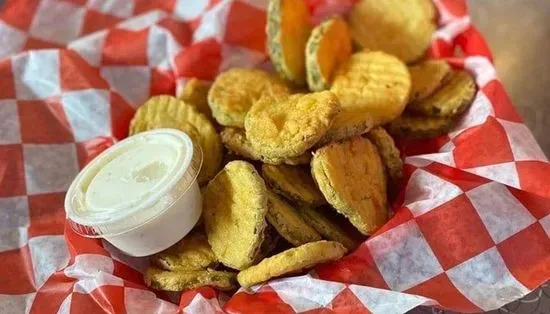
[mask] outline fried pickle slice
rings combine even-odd
[[[217,260],[211,248],[205,235],[198,232],[193,232],[192,234],[188,235],[174,246],[160,253],[156,254],[151,258],[151,262],[162,269],[169,270],[197,270],[216,266]]]
[[[338,224],[329,218],[321,208],[301,207],[299,210],[299,212],[306,221],[322,236],[328,240],[335,241],[340,243],[349,250],[351,250],[357,247],[358,243],[355,239]]]
[[[377,148],[389,178],[392,183],[397,184],[403,179],[403,162],[401,158],[399,149],[397,148],[393,139],[383,127],[375,127],[366,134],[367,137]]]
[[[447,133],[451,130],[454,124],[454,120],[450,118],[438,117],[432,117],[416,116],[405,114],[390,123],[386,127],[388,131],[391,135],[405,138],[424,139],[434,138]]]
[[[315,91],[321,91],[329,88],[332,81],[333,75],[338,65],[342,63],[349,58],[352,52],[351,40],[347,24],[341,17],[335,17],[325,21],[313,29],[306,45],[306,62],[307,82],[310,90]]]
[[[452,70],[449,64],[443,60],[429,60],[409,67],[409,71],[411,76],[412,86],[409,102],[411,103],[423,100],[434,93],[446,80],[450,78]]]
[[[265,219],[268,209],[268,198],[267,189],[264,181],[249,162],[241,161],[232,161],[227,164],[206,187],[203,200],[203,214],[208,240],[217,259],[226,266],[236,269],[243,269],[249,267],[254,261],[260,249],[263,239],[266,223]]]
[[[244,130],[230,127],[226,127],[220,132],[221,139],[226,148],[231,152],[247,159],[260,161],[264,163],[278,165],[280,164],[297,165],[309,164],[312,155],[311,152],[306,152],[300,156],[287,158],[272,158],[262,155],[252,147],[251,143],[247,139]]]
[[[326,199],[338,212],[342,214],[362,233],[367,235],[373,232],[384,224],[388,217],[388,204],[386,192],[386,179],[381,158],[376,148],[368,139],[358,136],[342,142],[332,143],[315,151],[311,164],[313,177]]]
[[[456,71],[451,74],[449,81],[431,96],[421,101],[412,103],[407,106],[407,110],[424,115],[438,117],[453,117],[458,115],[465,111],[470,105],[473,102],[477,89],[473,76],[465,71]]]
[[[220,74],[215,80],[208,93],[208,102],[213,115],[218,123],[225,126],[243,127],[246,114],[252,105],[263,95],[286,95],[290,93],[290,89],[283,80],[274,75],[258,69],[238,68],[233,68]]]
[[[339,98],[342,110],[321,142],[326,143],[365,133],[373,126],[384,124],[394,119],[402,113],[407,103],[411,86],[410,74],[405,64],[395,57],[382,52],[360,52],[354,54],[337,69],[333,83],[330,90]]]
[[[198,135],[198,142],[203,152],[203,163],[198,178],[199,184],[202,185],[208,182],[220,169],[223,156],[223,147],[219,136],[211,122],[202,114],[197,111],[196,108],[172,96],[167,95],[152,96],[151,98],[137,110],[130,124],[130,135],[155,128],[159,126],[164,127],[172,127],[180,129],[187,132],[192,138],[195,130]],[[193,128],[189,127],[190,124]]]
[[[237,274],[237,279],[241,286],[247,288],[253,285],[269,280],[269,279],[291,273],[299,272],[305,269],[311,268],[315,265],[339,259],[346,253],[346,248],[338,242],[321,240],[321,241],[307,243],[298,247],[292,248],[270,257],[264,259],[258,264],[241,271]]]
[[[210,269],[202,270],[187,270],[167,271],[153,267],[149,267],[144,274],[144,280],[147,286],[154,289],[179,292],[184,290],[198,288],[204,286],[211,286],[224,291],[236,289],[236,273],[232,272],[211,270]]]
[[[297,94],[282,98],[263,97],[250,108],[245,120],[246,137],[251,143],[253,148],[261,154],[270,158],[287,158],[300,156],[317,143],[329,128],[334,118],[340,110],[340,103],[334,94],[328,91],[308,94]]]
[[[262,164],[262,175],[265,180],[272,189],[272,190],[288,199],[293,201],[302,206],[309,206],[316,207],[327,203],[323,195],[319,190],[309,172],[302,168],[295,166]]]
[[[277,231],[282,237],[294,246],[299,246],[309,242],[313,242],[321,240],[321,236],[310,226],[306,223],[297,211],[286,202],[281,199],[273,192],[269,191],[269,202],[271,203],[267,215],[267,220]]]
[[[200,80],[196,78],[191,78],[184,86],[182,91],[178,97],[188,104],[195,106],[196,109],[210,119],[212,119],[212,113],[210,108],[208,104],[208,100],[207,98],[211,83]]]
[[[305,54],[305,49],[311,30],[309,10],[304,0],[270,0],[268,7],[266,31],[267,35],[267,51],[274,66],[277,71],[281,76],[297,85],[304,85],[306,81]]]
[[[436,28],[433,22],[434,14],[433,7],[429,7],[425,0],[361,0],[354,5],[350,12],[348,20],[352,38],[357,45],[363,48],[374,51],[382,51],[396,56],[407,63],[415,61],[422,57],[430,44],[432,35]]]

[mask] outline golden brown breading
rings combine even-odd
[[[237,276],[238,281],[242,286],[246,288],[251,286],[285,274],[298,272],[312,267],[318,264],[335,260],[340,258],[346,253],[346,248],[341,244],[337,242],[322,240],[305,244],[298,247],[287,250],[273,256],[264,259],[258,264],[241,271]]]
[[[262,164],[262,175],[273,191],[301,205],[317,207],[321,205],[326,204],[326,200],[314,182],[310,172],[301,167],[284,165],[274,166],[276,165]]]
[[[267,220],[277,231],[282,237],[294,246],[299,246],[306,243],[313,242],[321,240],[321,236],[311,227],[306,223],[297,211],[286,202],[281,199],[273,192],[269,191],[269,202],[271,203],[267,215]]]
[[[328,91],[307,94],[297,94],[282,98],[263,97],[250,108],[245,120],[246,137],[251,143],[253,148],[261,154],[270,158],[287,158],[300,156],[317,143],[329,128],[334,118],[340,110],[340,105],[335,95]]]
[[[358,136],[339,143],[332,143],[317,150],[314,154],[311,165],[313,177],[326,199],[337,211],[345,216],[362,234],[370,234],[380,227],[388,220],[388,204],[386,192],[386,179],[382,162],[376,148],[368,139]]]
[[[268,200],[267,189],[263,180],[252,165],[243,161],[232,161],[227,164],[206,187],[203,200],[203,214],[208,240],[217,259],[226,266],[236,269],[243,269],[249,267],[254,261],[259,252],[263,239],[266,224],[265,219],[268,209]]]
[[[166,271],[153,267],[149,267],[144,275],[144,280],[146,285],[154,289],[179,292],[184,290],[198,288],[204,286],[211,286],[221,290],[232,290],[236,288],[236,273],[224,271],[206,270],[190,270]]]
[[[266,31],[267,35],[267,51],[273,64],[280,75],[286,79],[298,85],[303,85],[306,81],[305,56],[305,48],[311,30],[309,10],[304,0],[270,0],[268,7]]]
[[[352,51],[351,40],[347,24],[341,17],[334,17],[325,21],[313,29],[307,43],[306,50],[306,58],[307,80],[310,90],[315,91],[321,91],[329,88],[332,81],[333,75],[338,65],[346,60],[350,57]]]
[[[214,117],[219,124],[226,126],[243,127],[245,117],[248,111],[253,104],[264,95],[285,95],[290,94],[290,88],[280,79],[274,75],[258,69],[238,68],[233,68],[220,74],[215,80],[208,94],[208,102]]]

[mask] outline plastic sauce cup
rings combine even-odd
[[[172,129],[157,129],[132,136],[116,144],[103,152],[93,160],[79,173],[70,186],[65,198],[65,209],[68,222],[76,233],[86,237],[103,238],[125,253],[132,256],[145,256],[157,253],[173,245],[185,236],[198,221],[202,211],[202,201],[199,187],[196,179],[202,164],[202,151],[186,133]]]

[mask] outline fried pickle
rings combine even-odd
[[[261,155],[258,151],[255,150],[247,139],[243,129],[229,127],[225,127],[220,133],[221,139],[226,148],[231,152],[247,159],[261,161],[265,163],[277,165],[282,164],[295,165],[310,164],[312,154],[308,151],[301,155],[296,157],[284,158],[272,158]]]
[[[407,110],[417,113],[437,117],[454,117],[464,112],[470,105],[473,101],[476,93],[477,88],[473,76],[465,71],[456,71],[451,74],[449,81],[432,95],[429,97],[421,101],[412,103],[407,106]]]
[[[161,268],[167,270],[197,270],[216,266],[217,261],[205,235],[198,232],[193,232],[192,234],[188,235],[174,246],[160,253],[156,254],[151,258],[151,262]]]
[[[336,260],[342,257],[346,253],[346,248],[341,244],[337,242],[320,240],[320,241],[307,243],[298,247],[292,248],[270,257],[264,259],[258,264],[241,271],[237,274],[237,279],[241,286],[247,288],[251,286],[285,274],[298,272],[312,267],[318,264]]]
[[[271,203],[267,215],[267,220],[277,231],[282,237],[294,246],[299,246],[309,242],[313,242],[321,240],[321,236],[311,227],[306,223],[297,211],[286,202],[281,199],[273,192],[269,191],[269,202]]]
[[[452,72],[450,65],[445,60],[429,60],[409,67],[409,71],[411,76],[412,86],[409,102],[411,103],[423,100],[434,93],[447,79],[449,79]]]
[[[338,212],[342,214],[362,233],[367,235],[373,232],[384,224],[388,217],[388,204],[386,192],[386,179],[382,162],[376,148],[368,139],[358,136],[342,142],[332,143],[315,151],[311,164],[313,177],[326,199]]]
[[[208,103],[207,97],[211,84],[207,82],[201,81],[196,78],[191,78],[184,86],[182,91],[178,97],[188,104],[195,106],[198,111],[203,114],[210,119],[213,119],[212,113]]]
[[[424,139],[434,138],[447,133],[451,130],[454,124],[454,120],[450,118],[438,117],[432,117],[416,116],[405,114],[390,123],[386,127],[389,133],[395,136],[407,138]]]
[[[274,66],[278,73],[286,79],[298,85],[304,85],[306,81],[305,56],[305,49],[311,30],[309,10],[304,0],[270,0],[268,7],[266,31],[267,35],[267,51]]]
[[[179,292],[184,290],[198,288],[204,286],[211,286],[217,289],[226,291],[236,289],[236,273],[226,271],[204,270],[190,270],[186,271],[182,270],[172,271],[166,271],[153,267],[149,267],[144,275],[144,280],[146,285],[154,289]]]
[[[206,187],[203,200],[203,214],[208,240],[217,259],[226,266],[236,269],[244,269],[252,264],[259,252],[263,239],[266,223],[265,219],[268,209],[268,197],[266,185],[263,180],[252,165],[243,161],[232,161],[227,164]]]
[[[220,168],[223,155],[223,148],[219,136],[211,122],[204,115],[200,113],[192,106],[172,96],[166,95],[161,95],[152,97],[137,110],[130,124],[130,135],[147,130],[153,129],[157,126],[168,127],[172,126],[188,132],[188,134],[192,137],[195,130],[198,135],[198,142],[203,151],[203,163],[198,178],[199,184],[202,185],[208,182],[217,173]],[[187,126],[191,125],[194,129]]]
[[[306,221],[321,235],[328,240],[335,241],[340,243],[349,250],[351,250],[357,247],[358,243],[355,239],[338,224],[333,221],[324,214],[326,213],[320,209],[322,208],[300,207],[299,212]]]
[[[326,200],[315,184],[309,172],[300,167],[284,165],[274,166],[276,165],[262,164],[262,175],[273,191],[303,206],[312,206],[314,207],[326,204]]]
[[[433,21],[434,15],[433,7],[428,6],[425,0],[359,0],[350,11],[348,20],[352,38],[357,45],[363,48],[374,51],[382,51],[396,56],[407,63],[415,61],[422,57],[430,44],[431,38],[436,26]]]
[[[338,65],[346,60],[350,57],[352,51],[351,40],[346,22],[341,17],[335,17],[325,21],[313,29],[306,45],[306,59],[307,81],[310,90],[315,91],[321,91],[329,88],[331,83],[334,72]]]
[[[382,52],[360,52],[354,54],[337,69],[333,83],[330,90],[339,98],[342,110],[337,116],[321,143],[326,143],[365,133],[372,127],[386,123],[394,119],[402,113],[407,103],[411,86],[411,79],[406,65],[395,57]]]
[[[317,143],[329,128],[334,118],[340,110],[340,105],[335,95],[327,91],[308,94],[297,94],[282,98],[263,97],[250,108],[245,120],[246,137],[251,143],[253,148],[261,154],[270,158],[287,158],[300,156]]]
[[[290,94],[290,88],[280,79],[274,75],[258,69],[238,68],[233,68],[220,74],[215,80],[208,93],[208,102],[213,115],[218,123],[225,126],[243,127],[246,114],[252,105],[263,95],[285,95]]]
[[[366,134],[367,137],[377,148],[389,178],[392,183],[397,184],[403,179],[403,162],[400,156],[400,151],[395,145],[393,138],[389,135],[385,129],[381,127],[375,127]]]

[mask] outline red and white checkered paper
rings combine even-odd
[[[318,267],[308,275],[275,280],[229,297],[207,288],[184,292],[177,305],[168,301],[169,296],[147,290],[141,278],[147,259],[128,258],[102,240],[82,238],[64,225],[63,194],[79,169],[100,152],[126,135],[128,123],[136,108],[153,94],[174,93],[190,76],[210,80],[219,72],[235,66],[269,66],[265,53],[266,0],[8,0],[0,15],[0,312],[5,313],[125,313],[220,312],[401,313],[420,305],[436,305],[449,309],[468,312],[494,309],[521,297],[550,278],[550,166],[529,130],[521,121],[495,74],[489,51],[482,37],[470,23],[464,0],[434,0],[440,12],[440,30],[435,34],[430,54],[447,60],[455,67],[468,69],[476,76],[479,91],[473,105],[450,134],[428,141],[398,141],[406,158],[406,181],[389,222],[355,251],[339,261]],[[346,13],[354,0],[308,0],[315,22],[332,13]],[[452,56],[458,46],[462,56]]]

